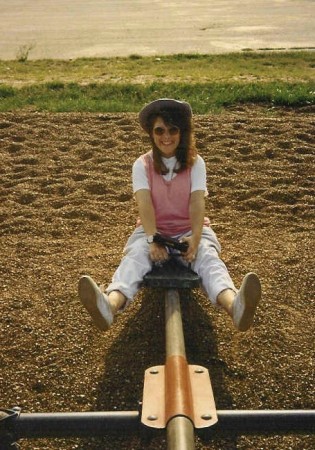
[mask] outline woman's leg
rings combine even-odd
[[[113,314],[114,315],[119,311],[125,308],[127,301],[127,299],[124,294],[119,291],[115,290],[116,291],[111,291],[108,296],[108,300]]]
[[[212,303],[215,305],[223,306],[226,311],[229,312],[231,308],[231,303],[237,291],[229,274],[226,266],[219,256],[221,249],[220,245],[214,232],[209,228],[204,228],[195,261],[193,262],[192,267],[198,274],[201,279],[203,287]]]
[[[115,314],[124,309],[133,298],[140,286],[144,276],[152,267],[152,263],[149,256],[149,250],[145,235],[141,229],[137,229],[129,239],[125,248],[125,255],[122,260],[113,277],[112,281],[104,293],[103,288],[98,286],[90,276],[83,276],[79,282],[79,295],[82,302],[91,316],[96,326],[103,331],[107,331],[113,323]]]
[[[260,282],[256,274],[252,273],[248,273],[244,278],[239,291],[236,290],[232,280],[224,263],[219,257],[220,246],[218,242],[216,244],[216,237],[212,230],[204,230],[203,236],[198,251],[197,257],[193,267],[200,276],[202,281],[203,286],[213,304],[221,306],[231,317],[236,328],[241,331],[247,331],[252,325],[257,306],[261,298],[261,287]]]
[[[229,289],[225,290],[218,295],[217,302],[229,315],[232,319],[235,326],[239,331],[247,331],[252,325],[257,306],[261,298],[261,287],[260,282],[256,274],[252,273],[248,273],[244,278],[240,288],[237,294],[233,291]]]
[[[113,304],[121,304],[122,299],[121,294],[126,298],[126,306],[133,299],[140,287],[144,276],[152,267],[152,262],[149,253],[149,245],[142,227],[139,227],[130,237],[124,249],[124,256],[113,276],[111,282],[105,291],[108,296],[112,298]],[[118,291],[120,295],[116,293]]]
[[[233,306],[235,298],[236,292],[230,289],[226,289],[220,293],[217,297],[217,303],[228,313],[230,317],[233,317]]]

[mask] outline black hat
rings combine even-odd
[[[162,98],[154,101],[145,106],[139,113],[139,118],[140,124],[145,131],[149,132],[148,124],[148,120],[149,116],[153,114],[157,114],[161,111],[167,109],[175,109],[179,111],[188,118],[192,118],[192,110],[190,104],[186,102],[166,98]]]

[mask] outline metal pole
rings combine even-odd
[[[140,415],[138,411],[126,411],[124,412],[84,412],[62,413],[22,413],[16,418],[12,424],[12,428],[17,439],[24,438],[59,437],[69,437],[80,436],[84,437],[91,436],[104,436],[109,432],[115,430],[138,430],[140,422]]]
[[[213,432],[233,432],[237,434],[262,434],[301,433],[315,433],[315,410],[222,410],[217,411],[218,419],[218,423],[213,426]]]
[[[181,310],[180,303],[179,294],[177,290],[167,290],[165,296],[165,304],[166,326],[166,358],[176,355],[177,356],[182,356],[186,358],[185,344],[182,323]]]
[[[180,303],[179,294],[177,290],[167,290],[165,296],[166,337],[166,366],[168,366],[168,361],[178,357],[182,361],[186,361],[186,357],[184,337],[182,323]],[[194,450],[195,448],[194,426],[190,419],[184,416],[178,416],[174,417],[171,417],[167,425],[167,436],[168,450]],[[184,401],[181,397],[180,393],[176,392],[176,387],[175,392],[171,392],[171,397],[178,397],[174,400],[182,405]],[[179,380],[177,384],[180,385],[185,385],[185,381]],[[170,390],[173,390],[172,386],[170,386]],[[170,399],[166,398],[166,402]]]
[[[170,420],[167,426],[167,436],[168,450],[191,450],[195,449],[195,445],[194,428],[192,422],[188,418],[179,416]]]
[[[126,411],[122,412],[80,412],[64,413],[60,412],[50,413],[22,413],[10,419],[7,428],[3,422],[1,430],[11,431],[17,439],[26,438],[97,436],[104,436],[114,430],[137,430],[140,424],[140,415],[138,411]],[[307,434],[315,433],[315,410],[217,410],[218,423],[209,429],[210,433],[234,433],[239,435],[260,434],[302,433]],[[190,420],[179,416],[169,421],[168,432],[174,440],[177,446],[169,448],[182,449],[193,449],[193,444],[187,444],[194,435],[190,432]]]

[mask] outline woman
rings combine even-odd
[[[188,103],[170,99],[160,99],[147,104],[139,114],[140,125],[149,134],[153,149],[137,159],[133,166],[133,188],[140,216],[135,230],[129,239],[124,251],[125,255],[104,294],[90,277],[84,275],[79,282],[79,297],[99,329],[105,331],[112,325],[115,314],[126,307],[136,294],[145,275],[151,268],[153,262],[162,263],[170,257],[166,248],[154,242],[153,238],[156,232],[177,238],[188,243],[188,250],[181,255],[182,262],[191,263],[192,268],[201,277],[202,285],[212,303],[224,309],[231,317],[236,328],[241,331],[246,331],[252,325],[255,311],[261,296],[261,289],[258,277],[253,272],[246,275],[238,293],[225,265],[219,257],[221,248],[215,234],[209,225],[209,220],[205,218],[206,174],[205,164],[202,158],[198,155],[195,147],[192,126],[192,110]]]

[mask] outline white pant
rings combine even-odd
[[[105,292],[108,294],[112,291],[117,290],[125,295],[129,304],[140,288],[144,275],[152,269],[152,261],[149,255],[149,245],[142,226],[138,226],[128,240],[124,250],[124,256],[119,266],[113,276],[112,281]],[[203,288],[214,305],[217,305],[217,296],[225,289],[229,289],[236,290],[232,280],[224,263],[219,257],[221,247],[213,230],[204,226],[196,258],[190,267],[200,276]],[[188,236],[192,233],[187,233],[183,236]]]

